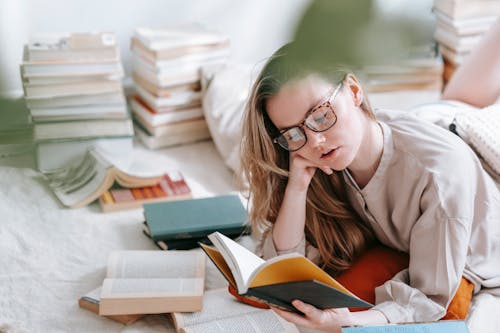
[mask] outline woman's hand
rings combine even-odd
[[[301,315],[272,307],[271,309],[286,320],[300,326],[308,328],[315,329],[327,332],[340,333],[342,326],[349,326],[354,325],[352,314],[347,308],[331,309],[321,310],[311,305],[295,299],[291,304],[305,315]]]
[[[319,168],[324,172],[329,175],[333,173],[331,169],[325,166],[324,167],[315,165],[310,161],[299,154],[294,152],[290,153],[290,158],[288,186],[286,186],[290,189],[302,192],[307,190],[311,180],[314,175],[315,171]]]

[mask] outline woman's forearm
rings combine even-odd
[[[273,230],[273,240],[277,251],[282,251],[292,249],[298,245],[304,236],[304,232],[306,209],[306,203],[307,191],[298,191],[287,188],[284,197],[282,204],[279,211],[278,217],[275,222]]]

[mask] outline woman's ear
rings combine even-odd
[[[353,74],[349,73],[346,77],[345,79],[345,83],[348,88],[351,95],[353,99],[353,102],[356,107],[360,107],[363,101],[363,90],[359,82],[355,76]]]

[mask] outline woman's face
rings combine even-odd
[[[297,154],[310,161],[316,166],[327,167],[339,171],[348,167],[356,157],[363,138],[364,130],[363,122],[365,115],[359,106],[362,99],[361,90],[358,83],[348,78],[344,82],[337,94],[330,102],[337,117],[336,123],[330,128],[323,132],[316,132],[304,126],[304,130],[307,140],[305,146],[290,154]],[[280,130],[302,123],[308,111],[327,100],[336,87],[316,77],[309,77],[300,81],[288,83],[282,87],[278,94],[269,99],[266,106],[268,115],[275,126]]]

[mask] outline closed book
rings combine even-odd
[[[58,139],[81,138],[106,137],[128,136],[133,135],[133,129],[132,120],[127,118],[123,119],[106,119],[92,120],[72,121],[43,123],[35,123],[33,129],[34,138],[35,142]]]
[[[191,129],[184,131],[177,131],[174,133],[165,134],[158,136],[147,133],[144,129],[139,126],[135,126],[134,129],[136,135],[144,145],[146,147],[150,149],[157,149],[186,144],[204,140],[210,139],[211,135],[204,119],[201,119],[203,122],[199,128]],[[178,126],[184,122],[180,122],[157,127],[164,129],[168,126]]]
[[[152,238],[156,241],[161,240],[182,239],[186,239],[205,236],[214,231],[220,230],[224,230],[233,232],[237,230],[243,231],[247,221],[247,213],[238,195],[234,194],[204,198],[147,204],[144,205],[144,215],[150,230]]]
[[[228,37],[223,35],[206,29],[199,25],[186,25],[182,26],[152,29],[154,28],[140,27],[134,31],[134,38],[142,44],[146,48],[152,50],[167,50],[172,51],[190,47],[203,46],[214,46],[228,43]]]
[[[29,108],[45,108],[68,107],[72,106],[95,105],[107,105],[120,103],[125,105],[126,101],[122,90],[117,92],[111,92],[83,95],[60,96],[49,98],[26,98],[26,103]]]
[[[23,77],[50,76],[78,76],[76,75],[84,76],[107,75],[123,75],[123,68],[120,62],[114,61],[94,63],[55,63],[51,64],[43,63],[33,63],[25,61],[21,65],[21,72]]]
[[[143,233],[155,243],[160,249],[165,250],[186,250],[196,248],[201,244],[205,244],[209,245],[212,242],[208,239],[208,235],[204,236],[185,239],[161,240],[156,241],[151,237],[151,233],[148,226],[147,221],[143,221]],[[244,235],[250,234],[251,229],[249,226],[242,228],[232,228],[225,230],[220,230],[223,234],[232,239],[237,239]]]
[[[344,333],[420,333],[424,332],[431,333],[471,333],[464,320],[442,320],[441,321],[422,323],[407,323],[393,324],[373,325],[346,327],[342,327],[341,332]]]
[[[110,60],[118,60],[119,56],[119,52],[115,34],[111,32],[87,32],[85,33],[41,33],[31,36],[27,47],[29,60],[35,62],[92,62]]]
[[[25,96],[31,98],[48,98],[62,96],[83,95],[118,92],[122,91],[122,85],[120,81],[116,80],[104,80],[91,80],[80,82],[70,82],[54,84],[25,84],[24,87]]]
[[[130,100],[130,106],[133,113],[138,115],[145,120],[152,126],[157,126],[192,119],[199,118],[203,118],[203,110],[201,106],[198,101],[197,105],[185,107],[174,109],[170,109],[170,111],[158,112],[154,109],[153,109],[136,96]]]
[[[171,108],[178,107],[201,105],[201,91],[191,91],[187,90],[185,91],[173,93],[169,96],[162,97],[153,95],[149,92],[141,87],[140,85],[136,85],[135,89],[143,101],[147,103],[150,107],[156,109],[156,108],[169,107]]]
[[[132,77],[135,85],[139,85],[146,90],[152,94],[158,96],[170,96],[172,93],[189,90],[196,91],[201,91],[201,83],[199,82],[188,84],[183,84],[175,86],[164,88],[157,86],[151,82],[143,78],[136,73],[132,73]]]
[[[50,122],[76,120],[107,119],[121,119],[128,118],[127,107],[125,103],[115,103],[117,104],[85,105],[68,107],[38,108],[33,108],[30,110],[33,122],[39,123],[42,122]]]

